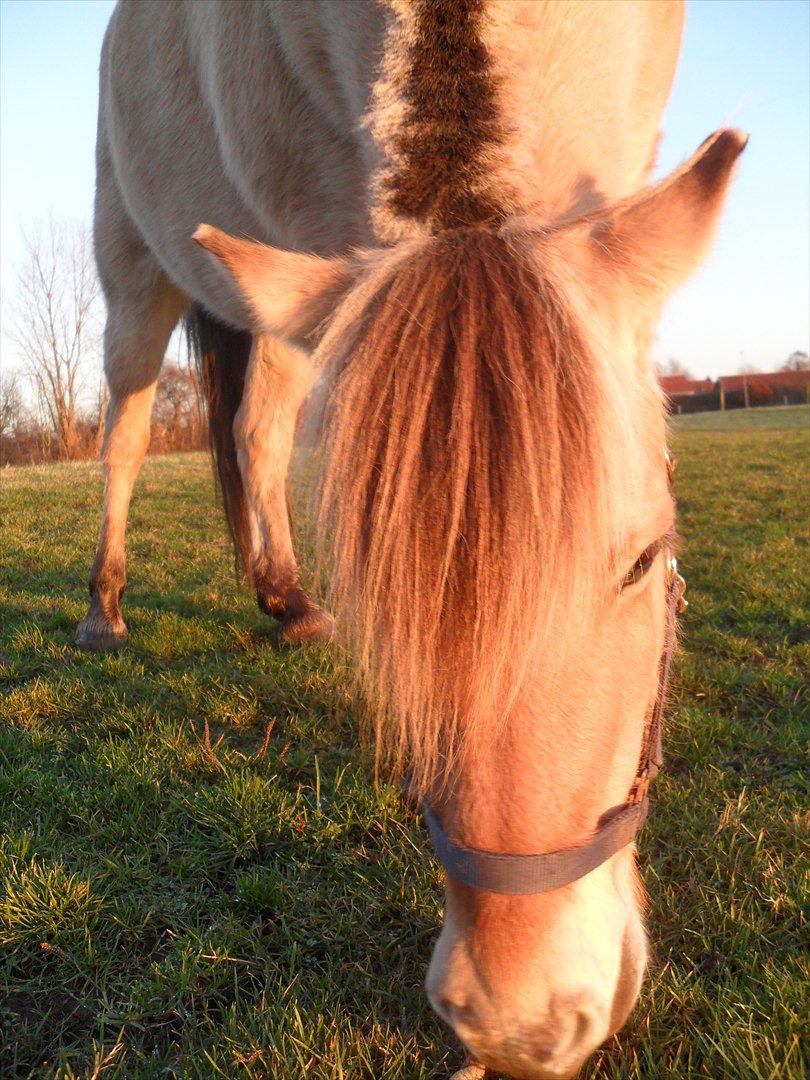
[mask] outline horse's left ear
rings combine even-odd
[[[614,219],[597,224],[591,231],[595,257],[610,274],[649,301],[661,303],[696,270],[706,255],[717,225],[737,159],[747,143],[747,136],[738,130],[727,129],[718,132],[704,142],[694,156],[672,175],[652,188],[644,197],[618,209]]]
[[[311,350],[317,343],[321,326],[354,282],[358,271],[357,265],[349,260],[340,258],[329,259],[282,250],[263,244],[234,237],[207,224],[200,224],[192,238],[226,270],[247,302],[255,318],[255,330],[285,339],[300,347]]]

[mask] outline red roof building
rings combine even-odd
[[[698,380],[682,375],[659,376],[659,384],[669,399],[672,410],[676,413],[755,406],[801,404],[810,402],[810,372],[804,370],[724,376],[715,381],[710,379]]]
[[[697,380],[681,375],[671,375],[669,376],[659,376],[659,384],[668,396],[680,395],[684,394],[689,395],[711,393],[715,388],[715,383],[712,379]]]
[[[766,388],[775,393],[781,390],[796,389],[807,389],[810,385],[810,371],[791,371],[768,373],[755,373],[744,375],[722,376],[718,379],[719,386],[727,392],[738,391],[744,391],[747,385],[748,389],[758,388]]]

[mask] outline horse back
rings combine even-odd
[[[356,246],[396,242],[430,228],[420,213],[406,214],[394,196],[405,143],[415,147],[423,171],[416,184],[433,184],[443,156],[463,160],[470,119],[453,95],[465,96],[473,78],[485,81],[492,111],[482,155],[490,197],[508,214],[526,214],[546,222],[628,194],[644,183],[652,161],[660,117],[673,76],[680,41],[681,1],[545,0],[341,0],[223,2],[196,3],[192,0],[121,0],[110,25],[102,55],[99,138],[104,155],[128,220],[176,286],[227,321],[244,326],[247,313],[229,283],[220,279],[188,239],[200,220],[286,248],[328,255]],[[465,20],[475,36],[460,54],[453,20]],[[469,58],[477,49],[485,62],[471,74]],[[438,9],[447,32],[434,31]]]

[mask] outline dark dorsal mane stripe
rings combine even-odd
[[[407,73],[402,90],[406,105],[403,129],[393,138],[397,164],[382,184],[387,206],[398,216],[427,221],[434,231],[494,222],[503,216],[503,211],[482,186],[486,170],[486,151],[502,140],[490,56],[480,37],[484,0],[416,0],[414,16],[415,21],[406,59]]]

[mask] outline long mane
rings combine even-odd
[[[321,534],[327,538],[332,600],[363,676],[382,760],[407,762],[419,788],[441,785],[458,756],[480,747],[512,706],[541,650],[552,646],[547,630],[562,609],[586,615],[594,603],[594,582],[603,589],[610,527],[611,463],[602,452],[606,416],[597,368],[575,330],[560,295],[540,271],[534,246],[483,227],[449,231],[407,248],[402,257],[384,264],[338,312],[320,348],[331,365],[332,390],[325,416],[320,512]]]

